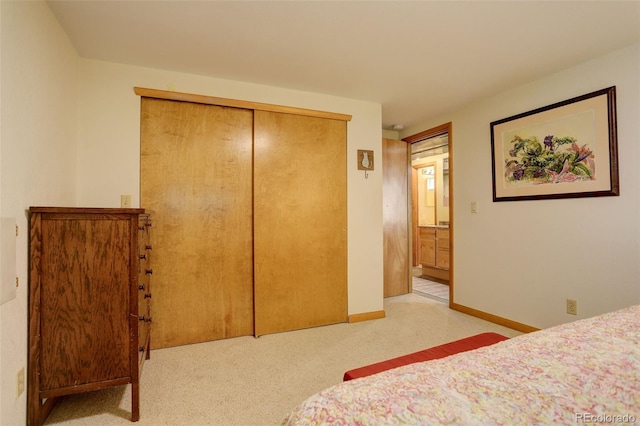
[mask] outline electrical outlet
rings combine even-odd
[[[131,206],[131,195],[121,195],[121,208],[130,208]]]
[[[24,392],[25,388],[25,371],[24,367],[19,370],[19,371],[16,376],[16,398],[17,398]]]
[[[577,301],[575,300],[567,299],[566,302],[566,312],[569,314],[573,315],[577,315]]]

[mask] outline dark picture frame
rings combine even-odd
[[[607,88],[490,123],[492,160],[493,202],[607,196],[619,196],[616,106],[616,87]]]

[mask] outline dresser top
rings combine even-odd
[[[29,213],[65,213],[67,214],[72,213],[77,214],[81,213],[92,214],[144,214],[145,210],[141,208],[98,208],[76,207],[29,207]]]

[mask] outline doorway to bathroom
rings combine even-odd
[[[410,145],[410,186],[411,200],[412,292],[448,304],[453,303],[452,244],[453,225],[452,210],[452,188],[451,143],[452,123],[448,123],[402,139]]]

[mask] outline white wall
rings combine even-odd
[[[541,328],[610,311],[640,302],[640,120],[640,53],[638,44],[474,104],[461,110],[404,130],[401,138],[452,120],[453,124],[452,161],[454,185],[454,283],[456,303],[536,327]],[[608,197],[493,203],[492,196],[490,122],[614,85],[617,89],[617,102],[620,197]],[[566,314],[565,301],[568,297],[578,301],[578,317]],[[472,215],[470,208],[471,201],[478,201],[478,213]]]
[[[81,59],[79,70],[78,137],[78,204],[83,206],[118,207],[121,194],[131,194],[133,206],[139,206],[139,178],[140,98],[134,94],[134,86],[290,106],[348,114],[354,116],[348,124],[347,147],[348,215],[348,314],[378,311],[383,309],[382,258],[382,169],[377,167],[366,180],[362,172],[357,172],[356,149],[374,150],[374,155],[381,159],[381,105],[336,97],[166,71]]]
[[[26,421],[26,392],[16,399],[15,380],[17,372],[27,364],[28,242],[28,225],[26,211],[31,205],[74,205],[76,196],[76,107],[77,55],[46,4],[42,2],[15,2],[1,1],[0,6],[1,16],[2,66],[0,76],[1,95],[0,172],[1,216],[15,218],[20,228],[16,249],[16,268],[21,284],[17,289],[15,298],[0,306],[0,425],[24,425]]]

